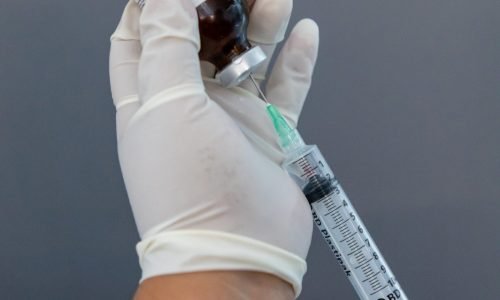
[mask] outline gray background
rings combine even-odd
[[[301,121],[303,135],[321,147],[408,295],[413,299],[500,299],[500,4],[499,0],[432,0],[404,1],[305,0],[295,1],[294,22],[305,16],[316,19],[322,30],[322,43],[313,87]],[[138,239],[118,166],[115,146],[114,115],[108,84],[108,38],[117,23],[125,1],[0,0],[0,294],[2,299],[126,299],[132,296],[139,274],[134,246]],[[319,236],[315,233],[302,299],[356,299],[354,292]]]

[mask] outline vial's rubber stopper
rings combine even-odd
[[[251,73],[255,72],[259,65],[263,63],[267,59],[266,55],[263,50],[259,46],[255,46],[235,58],[232,63],[227,66],[216,74],[215,77],[220,82],[222,86],[227,87],[233,87],[239,85],[243,81],[248,78]]]

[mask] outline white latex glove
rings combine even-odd
[[[149,0],[141,11],[133,0],[128,3],[120,23],[112,38],[110,61],[111,86],[117,113],[117,128],[119,159],[128,194],[142,241],[137,246],[144,279],[159,275],[212,270],[244,270],[271,273],[292,284],[298,296],[306,267],[305,258],[309,249],[312,230],[311,212],[308,203],[300,190],[280,166],[282,158],[271,123],[266,116],[264,103],[256,97],[253,90],[240,87],[225,90],[209,78],[202,78],[198,57],[199,39],[196,10],[191,0]],[[293,30],[277,61],[267,86],[268,97],[289,119],[295,125],[309,88],[318,48],[318,28],[312,20],[303,20]],[[292,0],[257,0],[250,18],[249,36],[254,44],[260,43],[270,55],[283,38],[292,7]],[[264,79],[268,64],[260,69],[260,79]]]

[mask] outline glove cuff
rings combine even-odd
[[[149,232],[142,241],[138,243],[136,247],[142,272],[141,282],[149,278],[162,275],[204,271],[225,270],[255,271],[273,274],[289,283],[293,286],[296,297],[300,294],[302,287],[302,279],[307,269],[305,260],[294,254],[272,245],[253,239],[239,235],[217,231],[203,230],[179,230],[164,232]]]

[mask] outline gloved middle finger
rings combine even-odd
[[[251,10],[248,32],[248,37],[251,43],[256,46],[261,46],[267,56],[267,60],[263,63],[255,74],[257,78],[264,79],[266,73],[269,65],[270,60],[278,43],[283,41],[291,15],[293,6],[293,0],[256,0]]]

